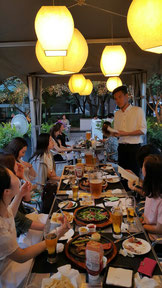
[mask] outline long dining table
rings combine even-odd
[[[117,240],[113,239],[111,224],[111,215],[110,218],[110,224],[97,229],[99,232],[113,242],[115,254],[112,258],[110,262],[108,260],[108,265],[111,265],[115,267],[128,267],[134,271],[134,275],[137,272],[140,262],[146,257],[156,260],[157,263],[153,275],[157,276],[159,281],[162,281],[161,277],[162,269],[159,262],[156,254],[151,244],[147,234],[144,229],[137,215],[136,215],[135,219],[135,223],[129,227],[129,233],[124,229],[122,233],[123,235],[121,239]],[[29,287],[33,287],[37,288],[41,287],[42,279],[44,278],[48,278],[55,273],[57,273],[57,268],[67,264],[71,264],[71,267],[78,270],[81,274],[82,283],[81,288],[92,287],[102,287],[103,283],[104,275],[107,271],[105,267],[101,273],[99,283],[95,284],[88,283],[88,279],[87,274],[85,269],[79,265],[77,265],[77,260],[75,261],[69,257],[67,257],[68,253],[68,248],[67,239],[62,241],[58,241],[65,245],[63,252],[59,253],[57,262],[54,264],[49,264],[47,261],[47,251],[42,253],[34,259],[31,268],[24,285],[25,288]],[[59,203],[66,200],[73,201],[73,199],[70,182],[71,177],[75,177],[75,165],[71,165],[64,167],[60,181],[58,187],[57,193],[52,204],[47,221],[51,221],[52,214],[59,210]],[[103,207],[110,212],[112,207],[114,202],[112,202],[112,206],[110,202],[106,203],[109,204],[106,206],[104,201],[105,197],[116,197],[122,200],[123,199],[128,196],[121,182],[113,181],[112,179],[118,176],[115,171],[113,167],[108,163],[108,174],[104,176],[107,180],[111,179],[107,186],[101,194],[100,198],[94,200],[94,205],[99,207]],[[123,240],[127,239],[129,236],[129,234],[135,235],[139,238],[147,241],[151,247],[150,251],[143,255],[136,255],[132,258],[127,256],[125,257],[121,254],[119,252],[122,247]],[[90,195],[90,192],[79,188],[79,199],[76,201],[77,205],[76,209],[82,206],[80,200],[86,196],[84,195]],[[71,225],[71,228],[74,232],[73,238],[78,235],[79,225],[75,218]],[[83,176],[87,176],[93,167],[85,166],[86,174]],[[127,223],[126,222],[126,216],[123,216],[123,222]],[[99,167],[100,168],[104,167],[103,171],[106,171],[104,164]],[[71,211],[73,211],[75,215],[75,209]]]

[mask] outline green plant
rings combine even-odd
[[[23,135],[21,133],[17,132],[15,127],[12,128],[11,125],[11,123],[3,123],[3,121],[1,125],[0,123],[0,148],[4,148],[13,138],[18,137],[23,137]]]
[[[41,133],[49,133],[51,128],[53,125],[54,124],[49,124],[46,122],[44,123],[42,123],[41,128]]]
[[[162,123],[158,123],[156,119],[157,118],[151,117],[147,117],[147,143],[150,143],[156,146],[156,147],[161,149],[162,151]]]

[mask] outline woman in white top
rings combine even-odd
[[[48,179],[51,180],[59,181],[60,179],[61,178],[57,176],[55,171],[54,168],[52,156],[50,150],[54,148],[54,142],[51,136],[47,133],[42,133],[38,136],[37,143],[37,147],[35,152],[30,159],[31,162],[37,174],[37,176],[34,180],[35,183],[38,183],[45,184]]]
[[[35,257],[46,249],[45,241],[41,241],[41,242],[24,249],[21,249],[18,245],[16,237],[16,230],[15,228],[14,217],[17,211],[17,209],[22,199],[25,195],[31,188],[31,183],[27,182],[19,188],[20,184],[19,179],[8,169],[0,166],[0,233],[1,237],[0,246],[0,287],[3,288],[12,288],[16,287],[20,284],[27,274],[29,270],[31,263],[31,258]],[[66,217],[63,221],[63,225],[57,231],[58,238],[62,236],[69,228],[69,223],[68,225]]]

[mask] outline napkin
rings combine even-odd
[[[109,268],[106,280],[106,284],[111,285],[123,287],[132,287],[132,283],[133,271],[128,269],[118,268],[113,267],[109,267]]]
[[[120,189],[114,189],[113,191],[112,189],[112,194],[122,194],[122,190]]]
[[[134,254],[129,254],[126,249],[121,249],[119,250],[119,254],[120,254],[125,257],[127,256],[132,258],[135,257]]]
[[[54,274],[51,278],[60,279],[62,275],[66,276],[70,280],[72,284],[75,288],[79,288],[81,285],[81,278],[80,274],[78,270],[72,269],[70,264],[68,264],[63,266],[62,266],[58,268],[58,272]]]
[[[135,282],[136,288],[152,288],[157,287],[158,284],[154,279],[146,277],[146,276],[141,279],[138,272],[135,274]]]

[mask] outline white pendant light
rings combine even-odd
[[[74,22],[71,14],[69,10],[64,6],[42,6],[38,12],[35,19],[35,29],[37,37],[44,51],[46,56],[66,56],[68,47],[72,38],[73,33],[74,29]]]
[[[143,50],[156,53],[162,53],[162,0],[133,0],[129,8],[127,18],[127,23],[129,31],[132,37],[139,47]]]
[[[72,91],[75,91],[72,93],[80,93],[84,90],[86,85],[86,81],[85,77],[81,74],[75,74],[71,76],[70,84],[72,88]]]
[[[106,76],[119,76],[124,68],[124,67],[126,63],[126,54],[124,50],[121,45],[113,45],[111,46],[105,46],[104,50],[103,50],[100,62],[100,66],[103,74]]]
[[[82,34],[80,33],[78,29],[74,29],[74,31],[73,36],[68,49],[68,53],[67,56],[63,57],[59,56],[60,57],[49,57],[45,56],[44,52],[39,42],[40,41],[37,41],[36,48],[36,55],[38,60],[40,64],[45,70],[46,72],[50,73],[63,75],[68,74],[76,73],[80,72],[86,61],[88,56],[88,46],[86,41]]]
[[[108,78],[107,82],[106,83],[106,84],[108,91],[112,92],[114,89],[122,85],[122,82],[120,78],[116,76],[117,77],[112,77]]]
[[[91,80],[90,79],[86,79],[86,85],[84,89],[84,90],[79,93],[80,95],[85,96],[90,95],[93,89],[93,85]]]

